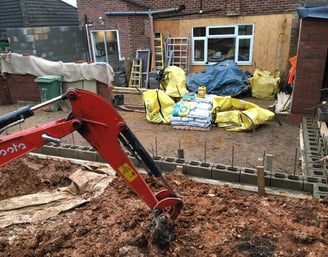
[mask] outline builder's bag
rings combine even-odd
[[[144,92],[143,95],[143,101],[145,106],[146,114],[146,118],[148,122],[159,124],[170,124],[171,118],[173,111],[174,105],[175,103],[173,99],[169,96],[162,90],[158,89],[154,90],[149,90]]]
[[[256,69],[253,75],[253,77],[249,78],[250,87],[251,89],[252,97],[260,99],[274,99],[279,91],[280,76],[280,72],[276,70],[277,71],[271,72],[267,71],[263,71],[259,69]]]
[[[260,125],[268,121],[273,119],[275,114],[269,110],[263,108],[253,103],[235,98],[218,96],[213,98],[213,111],[215,115],[215,122],[219,128],[222,128],[231,131],[246,131],[253,130]]]
[[[161,89],[163,89],[168,96],[175,98],[180,98],[184,96],[188,91],[186,85],[186,78],[185,71],[181,68],[177,66],[169,66],[164,69],[161,79],[160,83]]]

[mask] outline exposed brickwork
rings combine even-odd
[[[33,81],[37,78],[35,76],[31,75],[6,74],[8,81],[9,89],[12,101],[12,103],[16,103],[19,101],[36,102],[40,102],[40,97],[39,88],[36,82]]]
[[[2,77],[0,77],[0,105],[7,104],[11,104],[12,102],[9,90],[8,80],[6,78]]]
[[[328,51],[328,19],[316,19],[306,18],[302,20],[302,29],[300,33],[300,37],[296,75],[295,78],[295,88],[293,94],[292,112],[298,114],[307,114],[314,115],[316,111],[316,108],[320,102],[321,93],[320,91],[323,85],[323,76],[325,69]]]
[[[243,16],[254,15],[260,15],[286,13],[295,13],[295,23],[293,24],[291,53],[296,53],[296,44],[298,37],[298,20],[295,9],[299,6],[303,6],[305,1],[295,0],[271,0],[267,1],[255,0],[232,0],[228,1],[220,0],[216,1],[208,0],[198,1],[200,0],[187,0],[182,2],[178,2],[174,0],[160,1],[147,0],[141,1],[135,1],[149,7],[144,7],[121,0],[102,1],[100,0],[77,0],[80,25],[85,25],[85,15],[94,25],[89,29],[118,29],[119,33],[121,50],[121,56],[128,58],[133,58],[137,49],[142,49],[149,48],[150,32],[150,21],[148,15],[112,15],[106,16],[104,12],[146,11],[149,9],[153,11],[164,10],[168,8],[176,8],[183,3],[186,7],[184,11],[155,14],[153,16],[154,23],[159,18],[177,18],[185,19],[189,18],[220,17],[229,17],[235,15]],[[97,22],[99,15],[105,18],[105,26],[100,26]],[[202,13],[198,12],[202,9]]]
[[[240,15],[241,9],[240,10],[241,5],[241,1],[236,0],[234,1],[228,1],[227,4],[227,13],[226,11],[227,16]]]
[[[42,100],[40,98],[39,85],[35,82],[36,76],[28,75],[6,74],[7,79],[8,78],[7,82],[8,92],[7,96],[9,97],[6,99],[11,101],[9,102],[1,102],[2,100],[6,101],[5,100],[2,94],[0,95],[0,104],[6,104],[16,103],[20,101],[25,102],[33,102],[38,103]],[[112,103],[112,89],[107,86],[107,85],[97,81],[97,88],[98,92],[97,93],[107,100],[110,103]],[[0,87],[0,94],[4,90],[1,82]]]
[[[107,100],[108,103],[112,104],[113,95],[112,92],[112,88],[107,86],[106,84],[99,82],[97,82],[97,90],[99,95],[103,97],[103,98]]]

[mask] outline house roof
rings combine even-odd
[[[0,10],[0,28],[27,27],[55,26],[79,26],[77,8],[59,0],[43,0],[41,5],[39,0],[13,0],[9,1],[5,0],[0,0],[1,7]]]

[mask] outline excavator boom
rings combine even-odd
[[[24,107],[18,110],[0,117],[0,130],[23,121],[27,118],[34,115],[34,111],[59,100],[69,100],[72,110],[68,117],[54,121],[35,127],[4,136],[0,138],[0,167],[46,144],[50,141],[59,143],[61,138],[77,130],[99,154],[152,210],[155,216],[152,226],[153,231],[156,235],[153,237],[166,241],[170,241],[173,237],[167,232],[171,230],[172,223],[179,214],[182,208],[183,204],[182,198],[173,189],[162,173],[158,166],[153,160],[116,110],[101,97],[91,92],[79,89],[69,89],[66,93],[60,96],[34,107]],[[164,187],[161,191],[154,193],[146,183],[142,176],[127,155],[122,146],[126,147],[135,155],[143,161],[148,170],[148,175],[153,175],[159,179]]]

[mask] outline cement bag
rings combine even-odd
[[[256,69],[253,75],[253,77],[249,78],[250,87],[251,89],[252,97],[260,99],[274,99],[276,95],[279,91],[280,76],[280,72],[278,71],[272,72],[266,71],[262,71],[258,69]]]
[[[213,97],[213,110],[215,119],[214,123],[215,122],[219,128],[223,128],[230,131],[244,131],[253,130],[261,124],[274,118],[274,113],[255,104],[239,99],[228,97],[219,97]]]
[[[149,90],[144,92],[143,95],[143,101],[145,106],[146,114],[146,118],[148,122],[159,124],[170,124],[170,121],[175,103],[173,99],[161,90],[157,89],[155,90]]]
[[[167,95],[175,98],[178,97],[183,97],[188,91],[186,87],[186,77],[185,72],[182,68],[175,66],[169,66],[164,69],[161,82],[160,85],[161,85],[161,89],[163,89]]]

